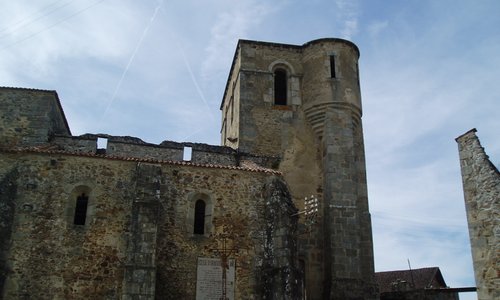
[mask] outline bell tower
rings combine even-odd
[[[308,299],[378,299],[374,278],[374,268],[372,234],[367,195],[364,148],[361,117],[362,113],[358,66],[359,50],[353,43],[341,39],[328,38],[311,41],[303,45],[292,45],[242,40],[238,43],[221,106],[222,113],[221,144],[249,153],[281,157],[279,168],[290,188],[296,206],[301,209],[305,197],[313,195],[320,200],[321,213],[315,224],[310,227],[302,226],[302,232],[298,238],[300,263],[304,266],[305,291]]]

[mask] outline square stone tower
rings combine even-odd
[[[312,196],[319,198],[321,207],[319,216],[312,226],[303,225],[299,238],[299,262],[303,267],[305,291],[308,299],[378,299],[377,290],[374,281],[374,270],[372,232],[367,196],[364,147],[361,118],[362,113],[358,66],[359,50],[353,43],[341,39],[327,38],[312,41],[302,45],[292,45],[243,40],[238,42],[221,106],[222,114],[222,145],[229,146],[242,152],[279,157],[281,162],[277,167],[284,175],[296,206],[302,209],[304,198]]]

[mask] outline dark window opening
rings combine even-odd
[[[205,209],[206,203],[202,200],[197,200],[195,204],[194,226],[194,230],[193,233],[196,234],[204,234],[205,222]]]
[[[74,219],[74,224],[77,225],[85,225],[87,212],[88,200],[88,196],[87,196],[83,193],[82,192],[81,196],[78,196],[76,202],[75,212]]]
[[[330,57],[330,66],[331,78],[336,78],[335,65],[335,57],[336,56],[332,55]]]
[[[287,105],[287,75],[286,71],[279,69],[274,72],[274,104],[277,105]]]
[[[233,97],[231,97],[230,106],[231,104],[231,125],[233,124],[234,112],[234,107],[235,105]]]
[[[358,86],[360,86],[359,71],[359,65],[357,61],[356,63],[356,74],[357,82]]]

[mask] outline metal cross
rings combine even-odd
[[[229,235],[226,233],[216,235],[217,240],[222,239],[222,249],[209,249],[221,258],[222,276],[222,295],[221,300],[228,300],[227,295],[227,275],[226,271],[229,267],[228,262],[228,258],[233,254],[238,252],[238,248],[227,248],[227,240],[229,239]]]

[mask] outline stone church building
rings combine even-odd
[[[72,135],[56,91],[0,87],[0,294],[5,299],[379,299],[375,282],[371,225],[367,196],[358,64],[359,50],[353,43],[342,39],[327,38],[296,45],[240,40],[237,46],[220,108],[222,112],[221,146],[165,141],[159,144],[147,143],[138,138],[98,134]]]

